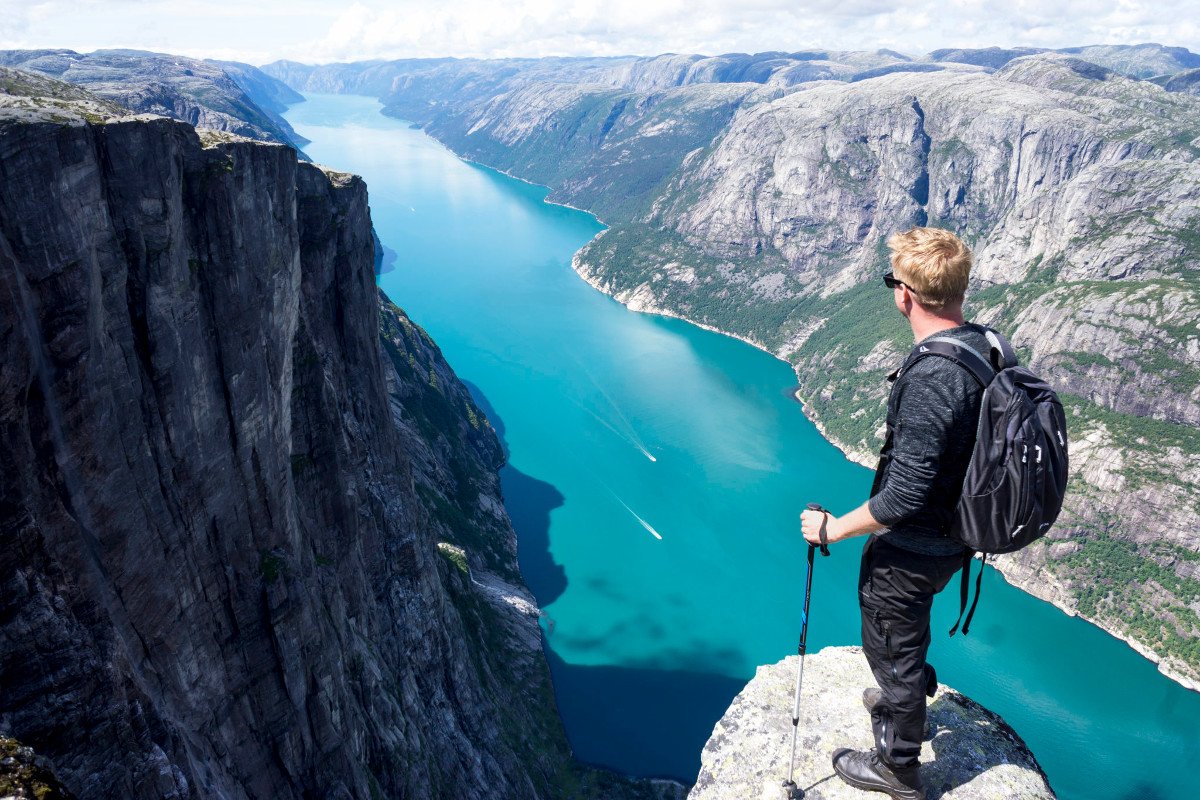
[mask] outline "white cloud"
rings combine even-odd
[[[507,56],[655,54],[670,51],[714,53],[737,51],[891,48],[916,55],[939,47],[1026,46],[1060,47],[1070,45],[1156,41],[1200,51],[1200,0],[1013,0],[1002,5],[982,0],[818,0],[462,0],[442,3],[410,0],[357,0],[352,5],[324,0],[201,0],[0,0],[0,48],[65,47],[85,51],[102,47],[134,47],[198,56],[236,58],[258,63],[284,57],[311,62],[376,58],[452,56],[500,57]]]

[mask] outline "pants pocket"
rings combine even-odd
[[[873,592],[873,584],[872,565],[875,542],[875,536],[870,536],[863,548],[860,563],[860,570],[858,586],[860,605],[864,606],[871,603]]]
[[[875,623],[883,642],[886,669],[890,672],[891,677],[894,682],[900,682],[893,648],[892,633],[892,623],[877,610],[874,613]]]

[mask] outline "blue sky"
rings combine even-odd
[[[600,55],[781,50],[891,48],[917,56],[937,47],[1028,46],[1056,47],[1080,44],[1157,42],[1200,50],[1200,0],[1114,0],[1015,0],[999,3],[976,0],[911,0],[901,3],[878,0],[543,0],[463,0],[459,2],[273,0],[0,0],[0,48],[66,47],[84,52],[103,47],[133,47],[203,57],[230,58],[260,64],[283,57],[310,62],[398,57]]]

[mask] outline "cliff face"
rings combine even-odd
[[[664,56],[615,66],[603,86],[508,77],[491,97],[448,93],[437,105],[426,102],[429,85],[417,74],[384,97],[387,112],[416,121],[460,154],[552,187],[550,199],[595,211],[612,227],[576,256],[575,267],[589,282],[637,309],[677,315],[745,338],[794,363],[807,413],[854,459],[873,464],[886,387],[881,379],[905,353],[912,337],[879,288],[889,232],[921,223],[948,227],[967,237],[978,255],[967,314],[1009,332],[1027,363],[1060,388],[1071,416],[1073,476],[1066,513],[1048,541],[998,563],[1011,581],[1128,639],[1185,684],[1200,680],[1200,330],[1200,170],[1200,106],[1192,95],[1121,75],[1172,73],[1183,91],[1195,54],[1156,46],[1072,48],[1072,54],[1007,51],[937,51],[920,62],[892,53],[767,54],[749,59]],[[728,74],[766,83],[703,83]],[[307,82],[318,81],[326,68],[309,68]]]
[[[360,179],[298,162],[292,149],[207,133],[164,118],[132,117],[72,87],[24,84],[24,96],[0,95],[0,430],[0,729],[52,760],[62,781],[80,797],[181,798],[461,796],[487,786],[488,795],[513,799],[624,793],[626,784],[573,766],[556,714],[531,598],[517,583],[513,532],[501,502],[496,469],[504,459],[494,432],[428,337],[376,291],[366,188]]]

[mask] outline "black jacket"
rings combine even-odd
[[[966,369],[943,357],[925,357],[893,380],[887,408],[887,438],[882,448],[869,503],[872,515],[889,529],[876,535],[886,536],[887,542],[911,551],[933,555],[961,554],[963,546],[946,535],[959,497],[974,444],[983,389]],[[981,329],[969,323],[934,335],[958,339],[985,356],[990,347]]]

